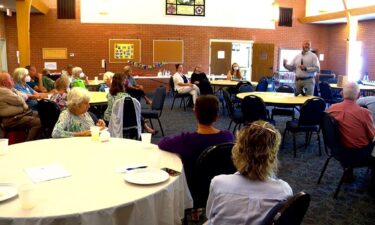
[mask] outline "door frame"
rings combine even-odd
[[[226,42],[237,43],[241,43],[250,44],[251,48],[251,53],[249,59],[250,70],[249,71],[249,80],[251,80],[252,73],[251,68],[252,70],[252,59],[253,55],[252,47],[254,43],[254,41],[252,40],[242,40],[224,39],[209,39],[209,69],[208,73],[211,74],[211,43],[214,42]]]
[[[0,38],[0,44],[2,47],[2,51],[0,52],[1,56],[1,61],[2,59],[1,65],[2,63],[2,68],[0,68],[0,72],[1,70],[8,71],[7,62],[7,58],[6,43],[6,39],[4,38]]]

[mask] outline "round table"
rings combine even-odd
[[[309,99],[316,98],[316,96],[296,96],[292,93],[269,92],[244,92],[246,93],[241,93],[237,94],[238,98],[242,99],[246,96],[250,95],[254,95],[259,97],[268,105],[288,105],[293,106],[302,105]]]
[[[103,104],[107,104],[108,103],[107,94],[106,92],[100,92],[90,91],[91,96],[90,99],[90,104],[97,105]]]
[[[0,203],[0,224],[5,225],[10,224],[14,225],[23,224],[68,224],[93,225],[114,224],[118,225],[125,224],[179,224],[184,214],[184,209],[192,207],[192,200],[183,174],[176,177],[170,177],[166,182],[150,185],[134,185],[123,180],[124,174],[116,172],[116,168],[123,167],[130,163],[139,163],[161,168],[166,167],[183,172],[180,158],[176,155],[158,149],[156,145],[146,144],[133,140],[112,138],[107,142],[94,141],[89,137],[84,138],[47,139],[17,144],[9,146],[9,151],[6,155],[0,156],[0,183],[13,183],[18,184],[30,180],[23,169],[27,168],[43,166],[53,163],[62,165],[72,176],[43,182],[35,184],[34,194],[38,199],[36,206],[30,210],[21,209],[19,198],[10,199]]]
[[[213,80],[215,81],[210,81],[211,85],[213,86],[226,87],[231,86],[235,86],[237,85],[239,81],[225,80]],[[255,86],[259,83],[257,82],[251,81],[251,83],[254,87]]]

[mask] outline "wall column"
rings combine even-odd
[[[29,30],[30,26],[30,16],[31,4],[32,0],[17,0],[16,3],[16,7],[17,29],[18,42],[19,60],[19,65],[20,67],[24,67],[30,64],[30,34]]]

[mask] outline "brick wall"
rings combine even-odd
[[[280,6],[293,8],[293,27],[277,27],[276,30],[233,28],[156,25],[106,24],[81,24],[79,17],[79,1],[77,0],[77,20],[56,20],[56,9],[51,9],[47,15],[32,14],[30,28],[31,46],[31,62],[39,69],[43,68],[42,47],[67,47],[69,53],[74,53],[75,57],[70,57],[66,60],[50,60],[57,61],[59,71],[68,64],[81,66],[91,78],[104,71],[100,66],[101,59],[108,59],[108,39],[122,38],[142,40],[142,64],[152,64],[152,39],[184,39],[185,70],[191,70],[195,64],[202,64],[204,70],[208,71],[209,57],[209,39],[253,40],[259,43],[275,43],[275,59],[274,68],[277,68],[278,53],[279,48],[300,48],[303,40],[308,39],[312,40],[313,47],[326,54],[326,60],[320,64],[323,69],[329,68],[329,35],[328,26],[311,24],[305,25],[298,22],[297,18],[302,17],[305,11],[305,6],[302,1],[288,0],[279,1]],[[8,57],[8,66],[10,71],[17,67],[15,54],[17,49],[17,42],[16,17],[5,17]],[[122,70],[124,64],[108,64],[108,70],[116,72]],[[156,71],[148,70],[139,72],[148,73],[156,73]],[[167,69],[174,71],[173,65],[167,65]],[[46,2],[54,7],[52,0]]]

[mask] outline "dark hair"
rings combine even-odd
[[[195,106],[195,112],[197,119],[200,124],[207,125],[211,125],[216,119],[218,115],[219,107],[219,103],[218,98],[212,95],[202,95],[197,98]]]
[[[177,69],[178,71],[179,66],[183,64],[175,64],[176,71]]]
[[[27,65],[26,67],[25,65],[25,69],[30,70],[30,69],[32,66],[31,65]]]
[[[122,73],[115,73],[113,77],[111,86],[109,91],[112,96],[118,95],[116,94],[120,92],[125,92],[125,75]]]

